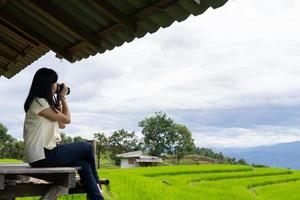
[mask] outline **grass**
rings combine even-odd
[[[300,188],[300,171],[280,168],[258,168],[242,165],[204,164],[206,165],[187,165],[167,166],[127,169],[101,169],[98,171],[101,178],[106,178],[110,180],[110,186],[104,186],[104,192],[106,200],[150,200],[154,199],[167,200],[183,200],[181,199],[209,200],[277,200],[281,199],[298,200],[300,195],[299,186]],[[76,199],[80,200],[86,199],[86,195],[67,195],[58,198],[61,200],[67,200]],[[38,196],[33,198],[16,198],[19,200],[38,200]]]
[[[0,159],[0,164],[4,164],[17,163],[22,163],[24,162],[19,160],[13,159]]]
[[[271,199],[269,198],[262,198],[264,191],[260,191],[264,186],[268,186],[272,188],[272,186],[282,182],[289,184],[297,182],[300,178],[300,172],[285,169],[267,168],[254,168],[249,166],[231,165],[213,165],[186,165],[162,167],[131,169],[107,170],[102,170],[103,176],[109,178],[111,182],[110,191],[106,193],[106,199],[110,200],[117,199],[127,199],[131,200],[144,199],[154,199],[175,200],[179,199],[220,200],[226,200],[239,199],[243,200],[252,199]],[[259,189],[260,193],[254,191]],[[294,199],[289,196],[289,199]]]

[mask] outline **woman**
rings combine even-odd
[[[23,133],[25,149],[25,156],[28,163],[33,167],[52,167],[75,166],[80,166],[79,175],[89,198],[95,200],[104,200],[99,185],[99,178],[96,170],[94,153],[91,144],[87,142],[81,142],[69,144],[58,144],[61,140],[59,132],[59,128],[65,128],[65,125],[71,123],[71,118],[66,98],[68,88],[64,84],[62,91],[58,93],[58,78],[57,74],[54,70],[46,68],[41,68],[35,73],[29,93],[24,105],[24,107],[26,114],[24,124],[24,131]]]

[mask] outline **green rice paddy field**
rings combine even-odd
[[[300,171],[294,170],[275,168],[255,168],[250,166],[236,165],[207,164],[205,165],[189,165],[167,166],[142,168],[128,169],[101,169],[98,171],[101,178],[106,178],[110,180],[110,186],[104,186],[104,192],[106,200],[150,200],[154,199],[165,200],[190,200],[194,199],[205,200],[233,200],[237,199],[244,200],[281,200],[285,199],[292,200],[300,199]],[[86,199],[85,195],[69,195],[58,198],[62,200],[72,199]],[[18,198],[18,200],[29,200],[38,199],[37,196],[32,198]]]

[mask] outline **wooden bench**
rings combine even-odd
[[[76,194],[85,193],[83,186],[80,182],[80,178],[76,176],[76,172],[81,168],[79,167],[62,167],[40,168],[33,168],[26,164],[6,164],[4,165],[0,165],[0,200],[12,200],[17,197],[21,197],[40,196],[42,200],[52,200],[57,199],[58,195],[72,194]],[[105,185],[109,184],[109,180],[100,180],[100,184]]]

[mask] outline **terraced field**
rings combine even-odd
[[[300,199],[300,194],[299,190],[300,182],[300,172],[286,169],[266,168],[254,168],[249,166],[227,165],[200,165],[190,166],[176,166],[164,167],[115,170],[103,170],[102,175],[111,180],[111,184],[110,189],[105,191],[107,199],[130,199],[134,200],[143,199],[160,199],[171,200],[179,199],[220,200],[229,200],[238,199],[242,200],[255,199],[264,199],[268,200],[272,199]]]
[[[104,187],[105,196],[107,200],[150,200],[154,199],[167,200],[191,200],[193,199],[202,200],[276,200],[282,199],[296,200],[300,199],[300,171],[276,168],[254,168],[250,166],[236,165],[181,165],[177,166],[169,166],[145,168],[125,169],[103,169],[99,171],[100,177],[110,179],[111,183],[109,187]],[[71,195],[58,198],[67,200],[75,199],[86,199],[85,195]],[[29,200],[38,199],[38,197],[33,198],[17,198],[20,200]]]

